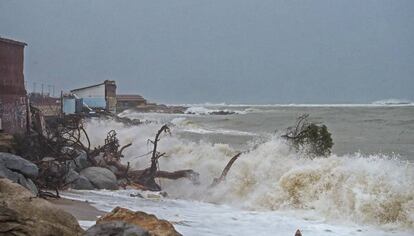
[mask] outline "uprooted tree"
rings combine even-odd
[[[308,120],[309,114],[304,114],[297,119],[296,125],[288,128],[286,134],[282,135],[282,137],[288,140],[296,150],[304,151],[312,157],[317,156],[328,156],[331,152],[332,147],[334,143],[331,137],[331,134],[328,130],[326,125],[309,122]]]
[[[123,151],[132,145],[131,142],[121,147],[117,134],[114,130],[109,131],[103,145],[92,149],[89,137],[83,125],[83,116],[65,116],[47,124],[43,121],[39,110],[32,107],[31,111],[33,123],[31,133],[25,136],[15,137],[15,148],[18,154],[36,164],[39,168],[39,176],[34,181],[38,187],[40,196],[51,196],[59,197],[59,190],[67,188],[73,181],[70,176],[70,171],[77,167],[78,163],[75,159],[81,155],[86,155],[86,159],[89,167],[92,166],[110,169],[121,183],[119,187],[124,187],[129,186],[145,190],[158,191],[162,188],[156,183],[155,178],[162,178],[173,179],[186,178],[191,180],[194,184],[198,183],[199,174],[192,170],[180,170],[172,172],[163,171],[159,170],[158,160],[166,154],[158,151],[158,143],[161,138],[161,134],[170,132],[168,126],[164,125],[157,133],[154,140],[148,140],[153,146],[152,152],[148,153],[151,157],[151,163],[149,167],[142,170],[131,168],[129,161],[125,166],[121,161]],[[55,193],[48,192],[53,189]]]

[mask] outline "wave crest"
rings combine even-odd
[[[412,163],[404,162],[397,159],[379,155],[365,156],[358,154],[339,156],[333,155],[328,158],[318,158],[311,160],[291,150],[285,142],[276,136],[257,146],[251,151],[240,156],[231,169],[225,181],[214,188],[208,188],[214,178],[219,176],[224,167],[236,151],[227,144],[214,144],[202,141],[196,142],[181,139],[176,136],[166,136],[160,142],[160,149],[168,155],[160,161],[160,169],[165,170],[192,169],[200,173],[201,186],[191,186],[187,180],[161,180],[161,186],[173,197],[233,205],[256,210],[305,211],[318,217],[322,217],[328,220],[340,219],[360,223],[378,224],[384,226],[414,228],[414,167]],[[137,158],[138,155],[148,152],[147,139],[153,136],[159,125],[155,124],[150,124],[133,127],[125,127],[115,122],[104,122],[92,119],[87,125],[87,130],[90,135],[91,140],[101,140],[105,133],[111,129],[116,128],[122,143],[133,142],[133,146],[126,150],[124,161],[129,161],[136,168],[144,168],[148,166],[149,160],[144,157]]]

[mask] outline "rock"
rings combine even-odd
[[[114,221],[121,221],[139,226],[141,228],[148,231],[151,236],[180,236],[181,234],[176,231],[173,225],[169,222],[165,220],[159,220],[156,216],[142,212],[137,211],[137,212],[132,211],[121,207],[117,207],[109,213],[98,219],[97,224],[99,224]]]
[[[92,190],[96,188],[92,185],[92,184],[85,176],[79,175],[79,178],[72,183],[71,186],[73,189],[82,190]]]
[[[99,224],[94,225],[85,232],[84,236],[150,236],[150,234],[145,230],[135,225],[120,221],[109,221],[111,222],[106,222]]]
[[[69,170],[65,177],[65,182],[67,183],[71,183],[77,180],[80,176],[77,172],[72,169],[69,169]]]
[[[209,114],[214,115],[231,115],[236,113],[232,111],[222,110],[220,111],[214,111]]]
[[[90,167],[81,171],[80,174],[81,175],[87,178],[96,188],[101,189],[107,189],[114,190],[118,189],[117,180],[115,175],[109,170],[105,168],[97,167]]]
[[[0,165],[0,177],[7,178],[17,183],[20,177],[20,174],[17,173],[10,170],[4,166]]]
[[[86,152],[82,150],[74,149],[71,147],[63,147],[62,150],[63,153],[65,153],[70,156],[75,155],[77,156],[72,160],[68,161],[69,167],[70,168],[78,172],[82,171],[81,170],[91,166],[91,165],[88,160]]]
[[[87,154],[83,151],[80,151],[79,155],[73,160],[74,166],[76,171],[79,172],[84,169],[90,167],[91,165],[88,160],[87,158]]]
[[[17,183],[18,183],[24,187],[29,190],[36,196],[37,196],[38,192],[38,190],[36,186],[31,179],[27,179],[22,175],[21,175]]]
[[[298,229],[295,234],[295,236],[302,236],[301,231]]]
[[[15,172],[19,172],[27,177],[37,177],[38,175],[38,167],[34,164],[31,162],[16,155],[8,153],[0,152],[0,166],[3,166]]]
[[[0,166],[0,177],[6,178],[12,181],[21,185],[32,192],[35,196],[36,195],[38,194],[38,190],[37,188],[31,179],[27,179],[26,177],[19,173],[15,172],[12,171],[3,166]]]
[[[82,235],[83,231],[74,217],[68,213],[58,208],[44,199],[37,198],[30,192],[21,186],[14,183],[10,180],[3,178],[0,181],[0,235],[27,235],[36,236],[51,235],[73,236]]]

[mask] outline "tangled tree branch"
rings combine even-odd
[[[331,149],[333,145],[331,134],[327,129],[326,125],[321,125],[309,122],[308,120],[309,114],[304,114],[298,118],[295,126],[288,128],[286,134],[281,136],[286,139],[292,143],[293,147],[297,150],[303,150],[312,157],[313,156],[327,156],[331,153]]]

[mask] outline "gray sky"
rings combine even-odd
[[[389,98],[414,99],[414,0],[312,0],[297,1],[293,0],[248,0],[165,0],[131,1],[85,0],[59,1],[55,0],[38,0],[34,1],[0,0],[0,36],[26,41],[25,75],[30,89],[35,81],[39,92],[40,83],[53,84],[58,88],[70,89],[109,79],[117,80],[118,93],[139,93],[152,100],[170,103],[224,102],[233,103],[319,103],[368,102]]]

